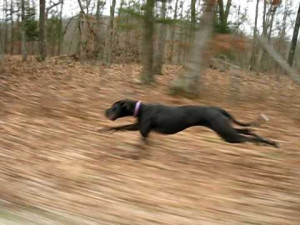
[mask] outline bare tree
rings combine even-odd
[[[278,7],[280,3],[280,2],[277,4],[273,4],[270,9],[270,17],[268,27],[269,30],[268,35],[268,39],[269,43],[271,41],[271,37],[273,29],[274,18]]]
[[[230,10],[231,4],[231,0],[227,0],[226,7],[224,10],[224,4],[223,0],[218,0],[219,16],[220,23],[219,26],[219,31],[222,33],[226,33],[228,28],[228,18]]]
[[[153,44],[153,40],[154,26],[153,22],[154,18],[153,12],[154,8],[154,0],[147,0],[146,3],[145,8],[144,19],[144,23],[143,44],[143,66],[141,74],[141,79],[143,83],[148,84],[154,82],[153,65],[153,51],[154,53]]]
[[[44,0],[40,0],[40,8],[39,25],[39,55],[40,53],[39,59],[42,61],[44,61],[46,57],[46,48],[45,32],[46,27],[45,29],[46,10],[46,4],[45,6],[46,1]]]
[[[58,53],[56,54],[60,55],[61,54],[61,50],[63,39],[63,16],[62,18],[63,12],[64,0],[61,0],[61,5],[59,17],[60,18],[59,23],[59,38]]]
[[[165,44],[167,32],[167,27],[164,21],[166,17],[166,0],[162,0],[162,3],[160,11],[160,17],[162,21],[159,26],[158,43],[157,48],[157,52],[156,50],[155,55],[153,69],[153,73],[156,74],[162,74],[162,69],[164,62],[164,56]]]
[[[179,64],[183,64],[185,61],[185,54],[186,50],[185,45],[186,47],[185,42],[187,38],[186,37],[188,32],[187,31],[187,25],[185,21],[184,8],[184,2],[182,1],[180,1],[180,6],[179,21],[179,26],[180,28],[178,37],[179,41],[176,43],[178,43],[177,56],[177,63]],[[188,41],[190,41],[189,39]]]
[[[282,55],[286,55],[286,48],[283,46],[285,46],[285,42],[287,26],[287,19],[290,13],[291,0],[285,0],[285,5],[283,13],[282,22],[281,26],[280,24],[279,35],[279,45],[278,49],[280,54]]]
[[[96,17],[97,27],[98,27],[100,26],[101,12],[103,9],[106,3],[105,1],[101,0],[97,0],[96,11]]]
[[[14,2],[15,1],[11,0],[10,12],[11,22],[11,39],[10,52],[11,56],[14,52],[14,48],[15,34],[15,29],[14,14],[18,12],[18,10],[15,10],[14,7]]]
[[[262,23],[263,27],[262,34],[263,38],[267,38],[268,24],[267,18],[268,20],[267,13],[267,0],[262,0],[264,1],[263,8],[263,19]],[[263,48],[259,48],[258,53],[257,62],[258,68],[260,71],[263,67],[265,62],[265,50]]]
[[[258,17],[259,1],[261,0],[257,0],[256,3],[255,20],[253,35],[252,52],[250,66],[250,70],[253,70],[254,68],[257,56],[257,33],[258,29],[257,28],[258,21]]]
[[[107,29],[108,31],[108,35],[106,40],[105,49],[105,60],[108,65],[112,64],[111,63],[111,54],[113,46],[114,32],[114,19],[116,3],[116,0],[112,0],[111,6],[110,9],[110,17],[109,24]]]
[[[78,56],[80,60],[82,60],[84,51],[83,40],[83,30],[82,32],[83,26],[82,20],[84,13],[84,12],[82,9],[79,14],[78,21],[78,26],[79,38],[77,50],[78,52]]]
[[[195,36],[192,47],[191,52],[190,62],[186,64],[186,69],[185,73],[182,77],[176,80],[172,83],[171,91],[175,94],[181,93],[193,97],[198,96],[200,92],[201,86],[201,76],[204,71],[206,63],[204,57],[205,51],[208,45],[212,31],[213,19],[214,15],[213,11],[214,5],[214,1],[206,0],[204,2],[205,6],[205,10],[202,16],[201,25],[201,29],[196,29]]]
[[[263,33],[263,37],[266,38],[267,38],[268,42],[271,43],[271,37],[273,29],[274,18],[278,7],[281,3],[281,1],[273,1],[268,4],[270,5],[268,10],[266,14],[265,10],[266,6],[266,1],[264,4],[264,14]],[[270,61],[270,57],[266,54],[268,52],[261,50],[260,53],[260,62],[259,60],[260,65],[260,69],[262,69],[267,70],[269,67],[270,69],[270,63],[267,63]]]
[[[296,49],[298,36],[300,24],[300,3],[299,6],[295,23],[294,28],[291,44],[288,58],[288,62],[291,67],[293,64],[295,52]]]
[[[1,38],[0,36],[0,72],[3,72],[4,70],[4,65],[5,55],[3,45]]]
[[[198,0],[191,0],[191,7],[190,5],[191,9],[191,29],[190,34],[191,36],[189,37],[192,37],[194,30],[195,32],[196,20],[196,1]]]
[[[21,0],[21,21],[22,19],[21,24],[21,48],[22,56],[22,60],[25,61],[27,60],[27,56],[26,39],[26,34],[25,21],[26,23],[25,18],[25,0]]]
[[[46,31],[46,27],[48,15],[51,9],[52,9],[60,4],[63,4],[63,0],[58,0],[60,1],[53,3],[55,2],[50,1],[50,6],[46,8],[46,1],[44,0],[40,0],[40,8],[39,27],[39,47],[40,55],[39,59],[43,62],[46,58],[47,53],[46,44],[47,40],[46,39],[47,36]],[[59,40],[60,42],[60,37]]]
[[[120,3],[120,7],[118,13],[118,17],[122,16],[121,15],[121,12],[125,4],[125,0],[121,0]]]
[[[171,28],[171,32],[170,39],[171,43],[170,45],[170,49],[169,62],[171,62],[171,64],[173,60],[174,48],[174,44],[175,30],[176,26],[174,23]],[[178,4],[179,0],[176,0],[173,19],[175,21],[177,20]]]
[[[5,0],[4,3],[4,7],[3,9],[5,17],[4,20],[4,27],[5,25],[4,32],[4,49],[5,55],[8,51],[8,41],[9,39],[8,34],[9,34],[8,30],[9,14],[9,5],[8,0]]]
[[[103,9],[105,5],[105,1],[99,0],[97,0],[96,11],[96,48],[95,46],[97,58],[101,58],[103,55],[104,54],[100,52],[101,47],[100,38],[100,34],[101,23],[100,25],[101,17],[101,12]]]
[[[263,0],[263,22],[262,20],[263,24],[263,37],[266,37],[267,35],[267,18],[266,20],[267,16],[267,0]]]

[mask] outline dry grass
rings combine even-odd
[[[175,66],[166,66],[165,75],[157,77],[157,84],[151,87],[141,86],[134,81],[139,77],[140,68],[136,65],[113,65],[110,69],[97,65],[84,65],[64,60],[54,59],[44,63],[29,62],[25,63],[13,59],[6,64],[6,73],[1,75],[0,92],[0,199],[12,202],[11,208],[25,205],[79,217],[70,224],[101,224],[236,224],[263,224],[294,225],[300,223],[299,213],[300,209],[300,108],[300,88],[284,77],[250,75],[245,73],[221,72],[208,70],[205,76],[205,86],[200,99],[192,100],[168,96],[168,86],[171,80],[175,78],[180,68]],[[128,133],[100,134],[94,131],[102,126],[111,125],[103,116],[103,111],[114,101],[125,97],[168,104],[199,104],[218,105],[227,109],[241,120],[252,120],[262,111],[271,118],[271,122],[256,130],[259,134],[281,142],[281,148],[277,149],[249,144],[230,145],[224,142],[213,132],[204,128],[192,128],[172,136],[152,134],[147,156],[137,161],[131,157],[139,152],[139,133]],[[232,77],[240,85],[229,91]],[[69,224],[53,217],[52,224]],[[121,124],[133,119],[123,119],[115,123]]]

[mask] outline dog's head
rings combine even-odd
[[[111,120],[113,121],[119,118],[133,115],[136,102],[136,101],[129,100],[125,99],[127,100],[121,100],[114,103],[113,104],[112,106],[105,111],[105,116]]]

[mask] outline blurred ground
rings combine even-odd
[[[53,59],[45,63],[31,61],[24,63],[14,58],[7,61],[5,73],[1,74],[0,93],[0,211],[0,224],[171,224],[204,224],[264,224],[293,225],[300,224],[300,88],[293,84],[288,78],[244,73],[233,71],[220,72],[216,70],[208,70],[204,78],[206,84],[199,100],[190,100],[168,95],[168,85],[177,75],[181,68],[174,66],[166,66],[165,75],[157,77],[157,84],[147,88],[138,84],[140,68],[136,65],[114,65],[109,69],[99,65],[86,65],[67,60]],[[138,133],[128,133],[100,134],[95,131],[100,127],[114,124],[102,116],[103,111],[115,101],[124,98],[140,99],[146,102],[158,102],[166,104],[196,104],[217,105],[225,108],[240,120],[247,121],[255,119],[261,111],[270,117],[270,122],[256,129],[257,133],[281,143],[280,149],[250,144],[231,145],[224,142],[213,132],[204,128],[192,128],[172,136],[166,136],[151,134],[151,145],[147,151],[148,155],[138,161],[133,158],[140,150]],[[123,119],[114,123],[123,124],[133,119]]]

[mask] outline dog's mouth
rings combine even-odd
[[[106,117],[111,120],[113,121],[117,119],[117,116],[113,114],[106,114]]]
[[[108,118],[113,121],[117,120],[116,119],[116,117],[114,116],[109,116]]]

